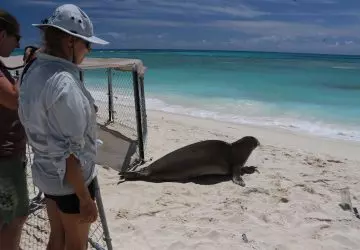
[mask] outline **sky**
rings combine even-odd
[[[212,50],[236,50],[319,53],[360,55],[360,0],[355,0],[86,0],[71,1],[85,11],[93,22],[95,34],[110,42],[107,46],[95,46],[95,48],[114,49],[179,49]],[[3,0],[1,7],[9,11],[19,19],[23,38],[21,43],[22,47],[39,43],[40,32],[30,25],[38,22],[51,15],[58,5],[71,2],[34,0]]]

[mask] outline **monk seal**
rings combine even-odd
[[[221,175],[232,176],[232,180],[236,185],[245,186],[245,183],[240,175],[258,172],[256,166],[244,167],[244,165],[253,151],[260,145],[259,141],[254,137],[250,136],[246,136],[232,143],[228,143],[221,140],[207,140],[194,143],[176,150],[166,155],[141,169],[125,171],[120,173],[124,181],[129,180],[139,180],[155,182],[172,181],[180,182],[201,176],[210,175]]]

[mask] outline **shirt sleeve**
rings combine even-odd
[[[52,85],[57,86],[52,93],[51,104],[47,110],[49,132],[48,137],[48,145],[49,155],[55,162],[58,167],[57,171],[59,175],[62,184],[65,176],[66,168],[66,159],[72,154],[78,158],[82,164],[80,154],[81,150],[84,148],[85,142],[84,136],[87,125],[87,120],[86,105],[80,91],[76,86],[76,82],[71,76],[63,75],[56,80],[57,84]]]

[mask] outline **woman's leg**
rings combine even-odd
[[[11,249],[18,250],[23,226],[29,213],[29,200],[27,186],[25,165],[23,159],[19,157],[14,157],[0,163],[0,178],[3,186],[0,189],[4,189],[0,192],[3,196],[7,196],[7,199],[0,201],[0,217],[3,217],[2,226],[0,229],[0,250],[6,249],[13,250]]]
[[[64,226],[65,232],[65,243],[66,245],[65,250],[86,250],[87,248],[88,240],[88,236],[91,223],[81,223],[79,222],[80,218],[79,214],[71,214],[61,213],[62,222]]]
[[[57,196],[47,196],[57,201],[56,202],[57,208],[60,215],[62,225],[64,230],[65,242],[65,250],[86,250],[88,243],[88,236],[91,223],[81,223],[80,221],[81,217],[80,212],[80,203],[78,198],[76,194],[69,194],[71,195]],[[95,190],[94,181],[89,184],[88,188],[92,199],[95,199]]]
[[[60,212],[58,209],[56,202],[50,199],[46,198],[46,202],[47,212],[50,223],[50,228],[51,230],[49,240],[47,247],[47,250],[64,250],[65,246],[65,233],[64,228],[62,224]]]
[[[3,225],[1,229],[0,230],[0,250],[18,250],[21,236],[22,230],[23,225],[26,220],[26,217],[18,217],[14,219],[8,224]]]

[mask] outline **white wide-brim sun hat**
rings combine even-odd
[[[92,22],[85,12],[75,5],[71,4],[65,4],[58,7],[54,12],[51,17],[47,19],[46,23],[38,24],[31,24],[34,26],[39,28],[50,27],[54,27],[59,29],[71,35],[87,41],[91,43],[105,45],[110,43],[94,35]]]

